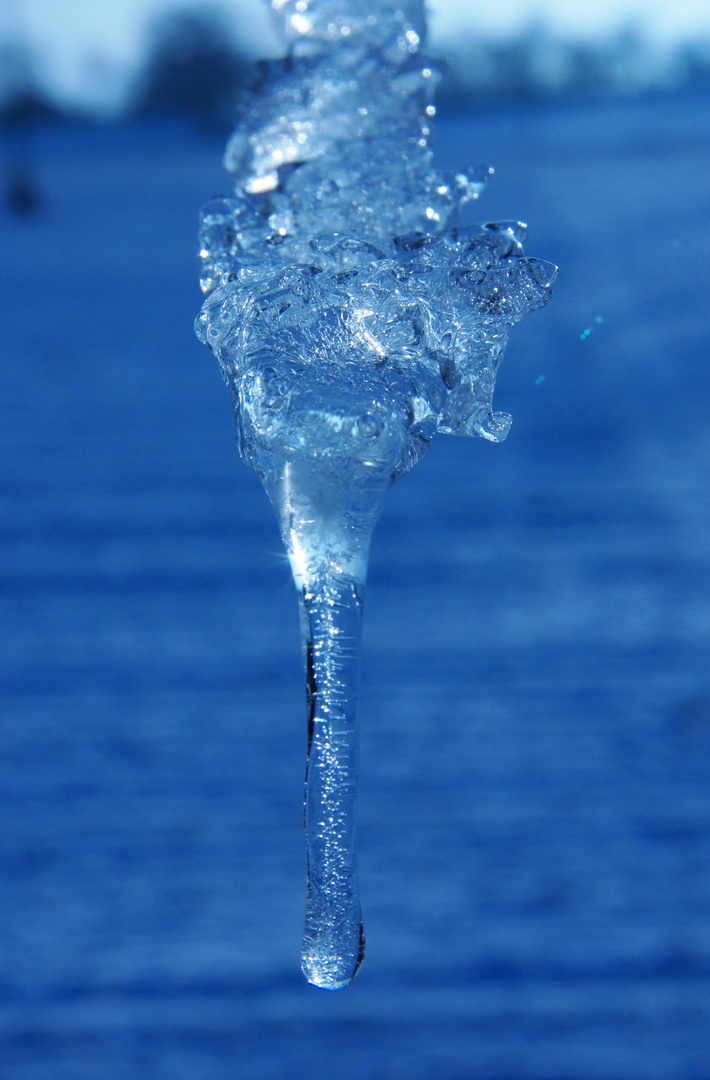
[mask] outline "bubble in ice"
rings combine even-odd
[[[549,300],[556,267],[524,255],[525,226],[513,220],[459,228],[460,208],[481,194],[492,170],[482,165],[448,175],[435,169],[429,142],[438,72],[422,51],[426,33],[423,0],[270,0],[272,12],[289,42],[286,57],[263,64],[226,149],[225,164],[235,184],[230,195],[215,197],[203,209],[200,235],[201,285],[207,296],[196,324],[197,336],[215,353],[232,393],[241,455],[260,475],[275,508],[299,592],[309,724],[306,817],[309,874],[303,968],[311,983],[333,989],[347,985],[359,968],[364,947],[355,865],[356,700],[362,597],[371,532],[386,488],[420,459],[437,432],[503,440],[511,417],[492,408],[495,378],[513,324]]]

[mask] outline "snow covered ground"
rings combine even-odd
[[[219,143],[174,126],[55,130],[38,134],[35,150],[45,205],[29,220],[0,217],[2,596],[0,610],[0,1045],[2,1080],[326,1080],[707,1080],[710,1021],[710,368],[708,364],[710,220],[708,98],[519,107],[440,117],[436,153],[444,166],[489,160],[497,172],[473,216],[529,220],[528,251],[562,266],[553,302],[513,332],[495,401],[515,418],[506,444],[439,438],[421,464],[392,490],[375,537],[366,610],[361,781],[361,879],[368,943],[366,962],[352,989],[332,996],[306,986],[297,970],[305,892],[301,808],[305,738],[295,598],[269,503],[236,453],[229,398],[212,358],[191,335],[198,308],[195,226],[198,205],[224,186]]]

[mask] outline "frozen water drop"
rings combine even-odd
[[[358,418],[357,425],[359,433],[364,439],[372,439],[378,436],[381,429],[381,423],[377,418],[370,414],[365,414]]]

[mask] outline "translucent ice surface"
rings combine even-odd
[[[437,72],[422,52],[426,24],[421,0],[270,0],[290,45],[287,57],[264,65],[226,149],[225,164],[234,177],[234,194],[213,199],[201,211],[201,285],[207,296],[196,325],[198,337],[215,352],[232,393],[241,454],[260,476],[276,511],[299,593],[308,714],[308,756],[305,800],[308,890],[302,969],[311,983],[334,990],[349,984],[365,951],[356,873],[355,810],[357,755],[356,711],[363,593],[371,534],[387,487],[421,458],[436,431],[504,440],[511,417],[491,409],[496,374],[512,325],[549,300],[556,267],[523,255],[524,226],[513,221],[457,229],[460,206],[479,196],[489,176],[486,167],[446,176],[435,171],[429,146]]]

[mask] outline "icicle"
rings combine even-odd
[[[216,353],[232,392],[241,454],[259,473],[277,514],[299,594],[308,714],[308,758],[305,809],[308,864],[308,891],[302,967],[310,983],[333,990],[349,984],[363,959],[364,939],[358,894],[356,846],[357,702],[362,608],[370,538],[387,487],[421,458],[436,431],[503,440],[511,423],[507,414],[491,411],[495,377],[512,325],[548,300],[556,268],[523,254],[524,227],[515,221],[457,229],[458,209],[481,193],[491,171],[486,167],[445,177],[434,170],[429,143],[436,70],[420,51],[425,33],[423,0],[271,0],[292,47],[288,59],[268,63],[228,144],[225,162],[235,179],[235,195],[213,199],[203,210],[201,235],[202,289],[208,294],[195,328],[200,339]]]

